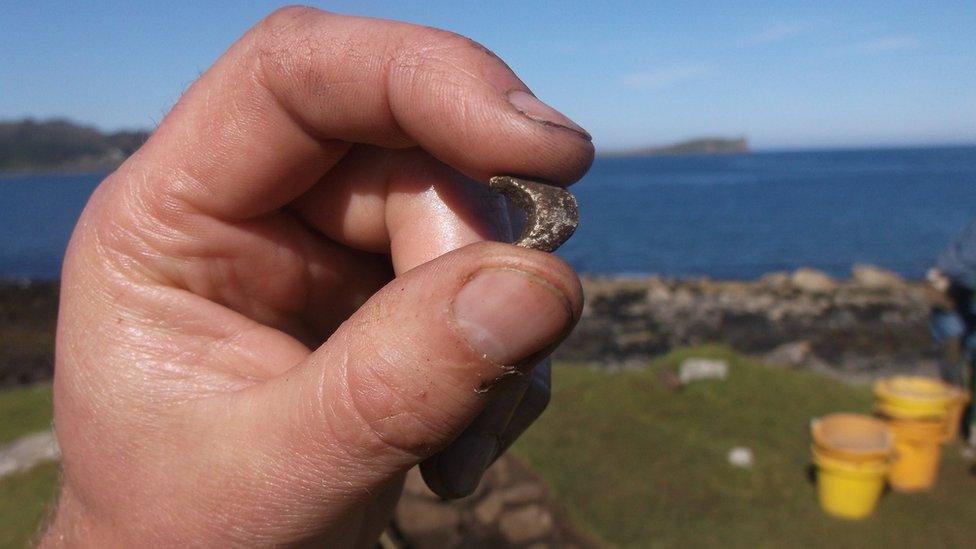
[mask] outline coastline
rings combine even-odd
[[[781,366],[811,369],[850,380],[861,381],[892,372],[934,368],[936,358],[928,329],[929,308],[923,284],[875,267],[858,266],[849,279],[837,280],[813,269],[771,273],[754,280],[717,280],[708,278],[618,277],[582,277],[586,303],[579,325],[553,356],[562,362],[588,364],[607,370],[639,368],[676,348],[715,342]],[[53,373],[54,341],[59,285],[57,281],[6,281],[0,281],[0,339],[7,343],[0,347],[0,387],[47,381]]]
[[[54,168],[32,167],[27,168],[10,170],[0,170],[0,179],[11,179],[20,177],[41,176],[83,176],[99,174],[108,174],[117,169],[122,163],[107,165],[101,165],[89,167],[60,167]]]
[[[680,347],[717,343],[781,366],[811,369],[848,380],[865,381],[895,372],[932,371],[937,359],[928,326],[930,307],[923,282],[905,280],[892,272],[865,265],[854,267],[851,278],[839,280],[813,269],[771,273],[754,280],[716,280],[708,278],[585,278],[583,284],[587,302],[579,325],[554,356],[565,361],[595,363],[609,370],[641,368],[654,358]]]

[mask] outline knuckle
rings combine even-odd
[[[277,9],[260,21],[255,28],[256,33],[262,36],[271,38],[284,35],[294,28],[307,25],[313,20],[317,20],[325,12],[308,6],[294,5],[289,5]]]
[[[348,20],[348,24],[337,24],[335,15],[315,8],[289,7],[276,11],[256,26],[250,39],[246,63],[250,64],[258,82],[271,92],[274,97],[288,109],[313,113],[322,108],[313,98],[320,98],[334,90],[366,81],[375,68],[381,67],[382,59],[373,52],[374,44],[369,39],[376,31],[369,23],[353,19]]]
[[[103,265],[119,271],[132,273],[137,269],[144,272],[153,272],[152,266],[158,262],[162,244],[173,240],[177,233],[175,228],[182,217],[173,203],[160,196],[152,196],[147,186],[139,185],[141,177],[134,178],[121,169],[103,182],[84,214],[86,222],[80,225],[89,233],[91,244],[104,261]]]
[[[415,74],[419,72],[442,74],[448,72],[451,68],[455,69],[470,62],[472,52],[489,52],[485,47],[465,36],[452,32],[431,27],[416,27],[412,32],[406,33],[400,45],[395,51],[394,68],[399,72],[411,73]]]
[[[280,68],[289,64],[289,60],[308,58],[308,53],[312,45],[310,29],[324,13],[313,8],[290,6],[277,10],[258,23],[251,32],[250,40],[256,52],[256,56],[263,69]]]

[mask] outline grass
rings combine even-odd
[[[28,471],[19,473],[0,479],[0,548],[18,548],[28,546],[36,537],[51,508],[51,503],[56,491],[59,474],[59,464],[50,462],[39,465]]]
[[[0,548],[25,547],[35,537],[49,510],[57,486],[59,470],[57,463],[44,463],[32,469],[0,479]],[[30,387],[10,389],[0,393],[0,446],[21,436],[49,428],[52,420],[51,403],[51,389],[49,385],[38,385]]]
[[[767,367],[720,347],[705,347],[672,353],[644,371],[608,373],[583,366],[564,366],[556,372],[552,406],[515,448],[550,484],[555,495],[579,525],[615,546],[819,546],[856,547],[971,546],[976,536],[976,505],[972,504],[976,480],[968,474],[969,464],[960,457],[958,444],[947,448],[939,483],[932,492],[912,495],[887,493],[874,517],[854,524],[825,517],[818,508],[813,484],[809,481],[809,418],[836,411],[869,411],[872,399],[869,391],[809,373]],[[0,547],[22,547],[34,537],[48,511],[58,478],[57,464],[47,464],[0,480]],[[39,386],[0,392],[0,444],[50,426],[50,387]],[[698,382],[675,394],[657,376],[662,369],[673,369],[687,356],[704,356],[729,359],[732,368],[728,380]],[[727,465],[727,451],[736,445],[752,448],[757,464],[749,471]]]
[[[826,518],[819,509],[810,475],[808,422],[813,417],[836,411],[870,411],[872,397],[869,391],[809,373],[772,368],[737,355],[719,346],[674,352],[643,371],[608,373],[582,366],[560,368],[555,378],[553,402],[548,411],[515,448],[551,485],[553,492],[578,524],[615,546],[829,546],[846,547],[970,546],[976,538],[975,479],[969,475],[958,445],[948,446],[939,484],[932,492],[912,495],[887,493],[874,517],[859,523]],[[700,381],[675,394],[657,378],[661,368],[675,368],[683,358],[694,355],[729,359],[731,367],[727,381]],[[735,469],[727,463],[727,452],[736,445],[752,448],[757,462],[751,470]]]
[[[3,445],[21,436],[49,428],[52,420],[52,399],[51,386],[44,384],[1,391],[0,393],[0,445]]]

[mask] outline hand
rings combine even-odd
[[[933,267],[928,270],[926,274],[926,278],[927,284],[923,287],[925,297],[931,307],[940,309],[951,310],[955,309],[955,303],[949,292],[951,285],[951,281],[940,269]]]
[[[936,290],[944,293],[949,290],[951,283],[950,279],[938,268],[932,267],[926,272],[926,279],[930,286]]]
[[[483,470],[542,411],[548,395],[547,368],[532,368],[567,334],[579,316],[582,298],[578,280],[569,267],[551,255],[488,241],[507,236],[505,209],[478,182],[496,174],[520,174],[565,184],[582,177],[594,154],[587,133],[536,99],[502,61],[468,39],[428,28],[292,8],[277,12],[248,32],[190,88],[144,147],[98,187],[79,222],[65,260],[56,356],[55,425],[63,453],[63,483],[59,507],[43,543],[103,546],[249,546],[323,542],[329,546],[371,545],[389,521],[406,471],[421,462],[429,484],[446,497],[472,492]]]

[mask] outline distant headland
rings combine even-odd
[[[600,153],[601,156],[654,156],[724,154],[740,154],[749,152],[748,140],[745,136],[732,138],[718,137],[711,137],[697,138],[661,146],[651,147],[629,150]]]
[[[133,131],[103,132],[91,126],[83,125],[65,119],[37,120],[28,118],[14,121],[0,121],[0,172],[55,172],[108,170],[116,167],[143,144],[149,136],[149,132],[139,130]]]
[[[14,173],[59,172],[77,172],[107,170],[114,169],[145,142],[151,132],[141,130],[104,132],[92,126],[81,124],[65,119],[37,120],[29,118],[21,120],[0,121],[0,172]],[[623,156],[645,156],[738,154],[750,152],[747,137],[703,137],[661,146],[649,147],[623,151],[601,152],[600,156],[616,157]]]

